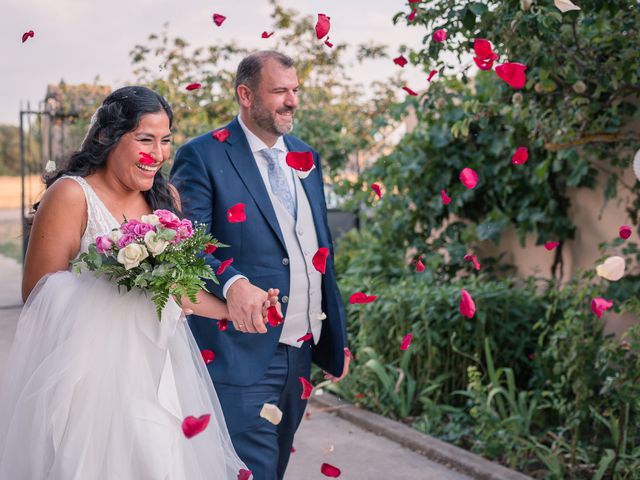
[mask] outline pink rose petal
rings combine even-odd
[[[434,76],[438,73],[438,70],[434,69],[432,70],[431,70],[426,80],[430,82]]]
[[[476,256],[475,255],[467,254],[464,258],[465,261],[471,261],[473,264],[476,270],[480,270],[481,267],[479,262],[478,261]]]
[[[338,478],[341,474],[341,473],[340,469],[334,466],[327,463],[323,463],[321,466],[321,473],[328,477],[334,478]]]
[[[211,350],[206,349],[208,350],[202,350],[201,353],[205,364],[209,364],[215,360],[215,353]]]
[[[331,38],[329,37],[328,36],[324,42],[325,45],[330,48],[333,48],[334,44],[328,40]]]
[[[408,349],[411,343],[413,337],[413,333],[410,333],[404,336],[400,346],[400,350],[403,351],[409,350]]]
[[[473,318],[476,309],[475,304],[471,296],[465,289],[461,289],[461,299],[459,305],[460,313],[465,316],[469,318]]]
[[[228,328],[228,320],[226,319],[221,319],[217,321],[217,325],[218,331],[226,331]]]
[[[373,295],[369,296],[365,294],[362,292],[356,292],[350,296],[350,304],[365,304],[374,302],[377,298],[377,296]]]
[[[527,67],[521,63],[507,62],[506,63],[496,66],[495,71],[497,76],[503,80],[513,88],[515,89],[519,89],[523,88],[526,82],[526,76],[525,71]]]
[[[418,93],[413,90],[410,88],[406,86],[405,86],[401,88],[411,96],[418,96]]]
[[[221,26],[222,24],[226,19],[226,17],[220,14],[213,14],[213,18],[212,16],[214,22],[217,26]]]
[[[461,182],[466,188],[471,189],[476,188],[478,181],[478,175],[473,169],[469,168],[464,168],[461,172],[459,177]]]
[[[318,19],[315,27],[317,38],[320,39],[327,35],[330,29],[330,17],[324,14],[318,14]]]
[[[274,305],[267,308],[267,316],[268,322],[271,327],[276,327],[284,323],[284,318],[282,317]]]
[[[443,205],[447,205],[450,204],[451,200],[451,199],[447,194],[445,190],[441,190],[441,197]]]
[[[554,249],[561,244],[560,243],[560,242],[549,241],[544,244],[544,248],[549,251],[553,250]]]
[[[313,153],[309,151],[305,152],[288,152],[286,155],[286,161],[287,165],[294,169],[299,171],[306,172],[310,171],[314,166],[314,162]]]
[[[237,480],[250,480],[252,475],[252,471],[250,470],[244,469],[240,469],[238,473]]]
[[[415,270],[417,272],[422,272],[425,270],[425,266],[422,261],[420,256],[417,260]]]
[[[598,318],[602,318],[602,313],[613,307],[613,302],[600,297],[593,299],[591,303],[591,308],[593,312]]]
[[[313,334],[310,332],[304,335],[296,340],[298,342],[304,342],[312,339],[313,338]]]
[[[187,91],[191,91],[196,90],[201,88],[201,84],[199,83],[191,83],[185,87]]]
[[[325,274],[326,270],[326,264],[329,253],[329,249],[326,247],[320,247],[314,255],[312,259],[312,263],[315,269],[320,273]]]
[[[632,228],[628,225],[621,225],[619,229],[619,237],[626,240],[627,239],[631,236],[632,232]]]
[[[212,137],[218,141],[223,142],[229,138],[230,134],[229,130],[226,128],[222,128],[212,132]]]
[[[301,400],[306,400],[310,398],[312,390],[313,390],[313,386],[308,380],[303,377],[299,377],[299,381],[301,382],[302,388]]]
[[[263,31],[261,35],[261,38],[266,39],[271,37],[276,32],[271,32],[269,33],[265,31]]]
[[[184,434],[186,438],[191,438],[205,430],[209,423],[210,419],[210,414],[206,414],[197,418],[192,416],[188,416],[183,420],[182,425],[182,429]]]
[[[408,21],[408,22],[412,22],[415,20],[417,13],[417,8],[413,8],[411,13],[406,17]]]
[[[154,157],[145,152],[140,151],[139,154],[139,163],[145,165],[151,165],[155,163]]]
[[[406,58],[403,56],[401,55],[393,59],[393,62],[401,67],[404,67],[408,62]]]
[[[437,29],[433,34],[433,38],[434,42],[441,43],[445,41],[447,37],[447,33],[445,29]]]
[[[528,159],[528,151],[527,147],[521,146],[516,149],[516,151],[513,155],[511,160],[513,164],[518,165],[520,165],[526,163]]]
[[[246,216],[245,207],[246,205],[243,203],[239,203],[229,208],[227,215],[228,221],[231,223],[240,223],[245,222],[247,218]]]
[[[22,34],[22,43],[25,43],[29,38],[33,38],[34,36],[34,31],[32,30],[30,30]]]
[[[229,259],[221,262],[216,272],[216,275],[222,275],[224,272],[228,267],[228,266],[232,264],[234,260],[235,259],[231,258]]]
[[[375,183],[374,182],[371,186],[372,190],[375,192],[378,197],[379,198],[383,197],[382,196],[381,188],[379,184]]]

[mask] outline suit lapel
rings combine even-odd
[[[269,225],[286,250],[286,245],[274,210],[271,201],[252,153],[243,131],[236,117],[227,127],[230,133],[230,137],[226,140],[228,144],[227,153],[232,164]]]

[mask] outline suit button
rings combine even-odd
[[[282,303],[284,304],[288,303],[289,297],[285,295],[281,299]]]
[[[289,259],[285,257],[285,258],[282,259],[282,265],[287,266],[289,265]]]

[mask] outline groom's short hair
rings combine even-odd
[[[255,91],[260,81],[262,67],[267,59],[271,59],[275,60],[281,64],[284,68],[291,68],[295,65],[292,58],[280,52],[272,50],[265,50],[252,53],[243,59],[238,66],[234,84],[234,88],[236,100],[239,100],[237,92],[238,85],[245,85]]]

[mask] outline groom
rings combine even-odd
[[[218,249],[207,261],[218,272],[223,261],[233,261],[218,276],[221,285],[208,283],[209,290],[227,302],[231,322],[225,331],[209,319],[191,316],[190,325],[200,349],[211,349],[217,357],[208,367],[216,388],[235,449],[257,480],[282,479],[288,462],[295,432],[303,416],[307,401],[301,399],[302,387],[300,377],[309,380],[312,360],[336,380],[343,378],[347,371],[345,315],[336,282],[331,235],[328,226],[320,158],[311,147],[288,133],[292,130],[299,85],[292,58],[274,51],[260,51],[243,59],[237,69],[235,92],[240,112],[226,127],[193,139],[178,150],[172,171],[172,183],[179,189],[184,212],[191,220],[206,224],[213,236],[231,247]],[[265,326],[261,312],[269,288],[279,288],[284,322],[277,326]],[[305,179],[299,178],[286,163],[286,152],[312,152],[315,167]],[[265,403],[275,405],[283,412],[282,421],[277,426],[260,417],[260,411]],[[322,246],[330,250],[324,275],[315,269],[311,259]],[[243,203],[246,221],[230,222],[229,209]]]

